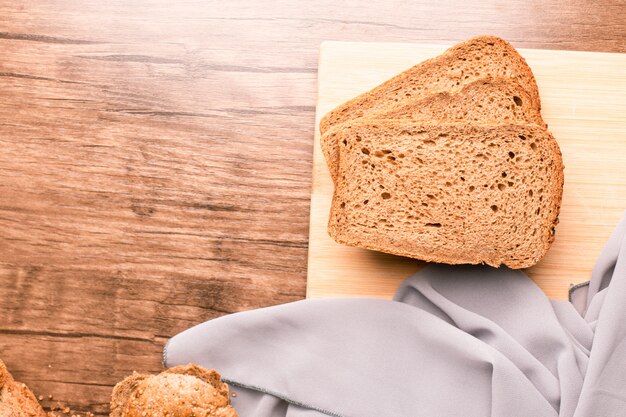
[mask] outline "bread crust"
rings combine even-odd
[[[0,359],[0,416],[5,417],[46,417],[45,413],[32,392],[25,384],[15,381],[7,369],[5,364]]]
[[[196,365],[190,364],[171,368],[157,375],[134,374],[126,378],[115,386],[112,395],[110,417],[161,417],[165,416],[188,417],[202,416],[207,417],[237,417],[237,412],[230,406],[228,385],[221,381],[221,376],[214,370],[207,370]]]
[[[562,198],[564,178],[561,151],[540,115],[541,103],[535,78],[526,62],[508,42],[494,36],[479,36],[453,46],[441,55],[418,64],[367,92],[339,106],[323,117],[320,123],[321,144],[335,187],[328,228],[329,234],[339,243],[435,262],[504,265],[517,269],[532,266],[544,256],[553,241]]]
[[[556,141],[548,131],[537,125],[509,124],[505,125],[401,121],[397,120],[360,120],[351,123],[351,128],[342,130],[338,137],[342,142],[338,180],[334,194],[328,228],[329,234],[339,243],[434,262],[453,264],[488,264],[495,267],[505,265],[515,269],[530,267],[543,257],[553,241],[562,197],[563,179],[562,157]],[[420,180],[426,173],[432,173],[428,181]]]
[[[480,35],[453,46],[439,56],[420,63],[390,79],[371,90],[356,97],[335,108],[323,117],[319,126],[322,136],[331,126],[362,117],[372,118],[399,105],[414,102],[428,95],[443,91],[454,92],[460,89],[466,84],[486,76],[507,77],[515,80],[526,89],[538,111],[542,108],[535,78],[524,58],[506,41],[498,37],[487,35]],[[485,70],[470,73],[469,69],[474,69],[481,64]]]

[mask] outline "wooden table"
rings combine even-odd
[[[620,1],[424,1],[408,3],[403,1],[336,2],[148,1],[0,1],[0,305],[0,354],[17,378],[29,384],[49,410],[59,401],[76,411],[107,415],[111,386],[133,371],[159,372],[161,347],[170,336],[195,324],[223,314],[302,299],[305,292],[308,221],[318,46],[325,39],[370,41],[423,42],[458,41],[479,33],[498,34],[519,47],[626,52],[626,5]]]

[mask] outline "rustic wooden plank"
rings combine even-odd
[[[0,354],[19,379],[29,383],[39,395],[51,394],[77,410],[105,414],[111,385],[132,371],[159,371],[159,353],[166,338],[189,326],[221,314],[300,299],[304,296],[318,51],[321,41],[329,39],[368,41],[457,41],[482,32],[494,33],[526,47],[616,51],[624,50],[624,5],[617,1],[479,2],[372,2],[350,5],[332,1],[255,3],[243,0],[225,2],[144,0],[124,1],[0,1],[0,281]]]

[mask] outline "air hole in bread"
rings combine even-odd
[[[341,209],[345,208],[346,204],[347,203],[343,202],[340,204],[340,208],[343,208]]]
[[[399,154],[398,155],[399,158],[403,158],[406,156],[402,153],[401,153]]]
[[[386,192],[383,192],[381,195],[381,196],[383,199],[387,199],[391,198],[391,197],[390,193]]]
[[[397,159],[393,156],[387,156],[387,159],[390,161],[394,161]]]
[[[498,188],[500,191],[504,191],[506,189],[506,185],[501,183],[499,185],[498,183]]]
[[[434,227],[438,228],[441,227],[441,223],[426,223],[425,226],[430,227]]]
[[[531,198],[533,195],[533,190],[532,189],[528,191],[528,194]]]
[[[506,172],[502,172],[501,176],[504,178],[508,177],[507,176],[507,173]]]
[[[452,183],[448,181],[444,184],[449,187],[452,186]]]
[[[463,181],[465,181],[465,178],[462,176],[459,178]]]
[[[521,98],[517,96],[514,96],[513,99],[516,105],[518,106],[522,106],[523,102]]]
[[[347,145],[347,140],[345,139],[342,141],[344,145]]]
[[[363,204],[366,205],[369,203],[369,200],[367,199],[363,201]]]
[[[489,208],[491,208],[493,212],[497,212],[498,210],[498,206],[496,205],[491,205],[491,207]]]
[[[511,181],[508,181],[508,186],[512,186],[515,184]]]
[[[518,137],[522,140],[526,140],[526,136],[522,135],[518,135]]]
[[[422,202],[421,205],[427,207],[428,207],[428,204],[424,202]]]
[[[473,185],[469,187],[469,191],[472,192],[476,189],[475,188]]]
[[[382,152],[379,150],[378,150],[374,152],[374,156],[381,158],[384,156],[383,152]]]
[[[536,213],[538,216],[540,213],[540,208],[537,208]]]
[[[426,140],[423,142],[425,145],[434,146],[435,144],[436,143],[432,140]]]
[[[513,159],[515,157],[515,153],[511,151],[508,153],[509,158]]]
[[[364,154],[369,155],[370,153],[370,151],[366,148],[362,148],[361,151]]]
[[[535,151],[537,147],[535,143],[534,142],[530,144],[530,146],[533,151]]]

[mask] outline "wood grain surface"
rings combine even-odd
[[[535,75],[541,98],[542,116],[559,144],[565,167],[565,183],[555,241],[545,257],[526,272],[548,296],[554,299],[567,300],[569,287],[589,279],[597,257],[626,208],[626,54],[553,50],[526,49],[518,48]],[[321,147],[317,128],[314,146],[314,159],[309,241],[309,255],[307,281],[307,297],[366,297],[391,298],[401,282],[425,264],[419,261],[337,244],[326,232],[334,187]],[[440,55],[448,46],[416,43],[374,43],[329,41],[322,44],[318,74],[318,96],[316,120],[341,103],[366,91],[419,62]]]
[[[38,395],[54,397],[43,402],[48,409],[60,401],[76,411],[107,415],[111,386],[133,371],[160,371],[160,351],[166,339],[183,329],[222,314],[301,299],[305,293],[306,266],[318,52],[322,40],[398,42],[455,42],[483,32],[499,35],[521,47],[619,52],[626,50],[625,4],[618,0],[505,1],[281,1],[178,1],[0,0],[0,313],[0,354],[17,378],[29,384]]]

